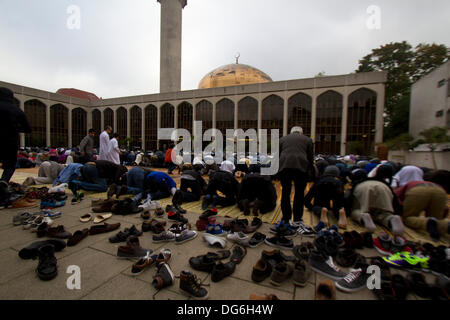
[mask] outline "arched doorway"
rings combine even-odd
[[[312,106],[312,99],[309,95],[302,93],[298,93],[289,98],[288,103],[288,134],[293,127],[299,126],[303,128],[304,135],[311,137],[311,122],[312,118],[311,114]]]
[[[165,103],[161,108],[161,128],[173,128],[175,127],[174,120],[174,106],[168,103]],[[171,140],[160,140],[160,149],[165,150],[173,143]]]
[[[50,134],[51,146],[55,148],[64,147],[68,147],[68,110],[63,104],[57,104],[50,107]]]
[[[116,128],[113,127],[115,127],[114,116],[114,112],[112,109],[108,108],[107,107],[104,111],[104,126],[110,126],[113,128],[113,132]],[[102,132],[104,129],[105,128],[102,128]]]
[[[182,102],[178,107],[177,113],[178,119],[178,128],[182,128],[188,130],[191,134],[192,135],[193,134],[192,130],[193,122],[193,107],[190,103],[186,102]]]
[[[133,106],[130,111],[130,119],[131,125],[130,132],[131,136],[130,147],[135,148],[142,148],[142,112],[141,108],[137,106]]]
[[[283,127],[284,105],[284,100],[280,97],[276,95],[271,95],[264,99],[262,103],[262,129],[267,129],[267,141],[270,147],[271,138],[271,134],[270,130],[275,129],[279,129],[279,136],[282,137],[283,135]],[[270,148],[266,149],[270,151]]]
[[[340,154],[341,133],[342,121],[343,96],[335,91],[330,90],[318,96],[317,103],[316,141],[315,150],[316,154],[329,154],[336,155]]]
[[[72,146],[79,146],[79,145],[81,141],[87,134],[87,113],[84,109],[80,108],[77,108],[72,110]]]
[[[24,111],[31,126],[32,132],[25,134],[25,145],[28,147],[42,147],[46,146],[46,105],[37,99],[33,99],[25,102],[24,107]]]
[[[127,111],[124,107],[120,107],[117,111],[117,127],[116,131],[119,135],[119,140],[121,140],[121,142],[125,141],[127,137]]]
[[[148,105],[145,109],[145,136],[146,150],[150,150],[155,151],[157,148],[157,127],[158,125],[157,120],[158,122],[157,115],[157,107],[153,105]]]
[[[103,127],[102,129],[101,120],[101,113],[98,109],[94,109],[92,112],[92,129],[96,130],[95,131],[94,142],[96,147],[100,146],[99,145],[99,135],[101,134]]]
[[[238,106],[238,129],[241,129],[245,131],[249,129],[253,129],[258,130],[258,101],[252,97],[246,97],[239,101]]]

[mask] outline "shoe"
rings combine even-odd
[[[168,263],[170,260],[172,256],[172,253],[170,249],[161,249],[159,254],[157,255],[156,262],[157,266],[160,264],[164,263]]]
[[[150,211],[143,211],[141,214],[141,218],[144,220],[149,220],[151,218],[151,214]]]
[[[236,264],[240,264],[247,253],[247,252],[246,248],[238,245],[237,245],[235,246],[234,246],[232,255],[231,256],[230,261]]]
[[[326,226],[321,220],[315,228],[314,226],[314,231],[317,232],[321,231],[322,229],[326,228]]]
[[[139,238],[135,236],[131,236],[127,239],[127,243],[126,246],[119,246],[117,253],[117,257],[119,258],[126,259],[139,259],[149,255],[154,251],[150,249],[145,249],[141,247],[139,242]]]
[[[17,200],[12,203],[12,207],[13,209],[22,208],[33,207],[37,205],[37,203],[35,202],[30,202],[28,201],[24,198]]]
[[[407,275],[407,281],[409,286],[414,293],[418,296],[425,299],[430,297],[431,292],[430,291],[430,286],[426,281],[425,277],[422,274],[414,272],[409,272]]]
[[[83,215],[80,217],[80,221],[84,223],[90,222],[91,221],[93,217],[92,214],[88,214],[90,213]]]
[[[318,251],[314,250],[311,253],[308,261],[311,269],[318,273],[337,281],[347,276],[335,265],[331,256],[326,256],[322,253]]]
[[[227,232],[224,232],[223,227],[221,224],[217,224],[211,225],[213,224],[208,224],[206,228],[206,233],[212,234],[218,236],[224,236],[228,234]]]
[[[92,208],[92,211],[95,213],[105,213],[112,212],[112,206],[117,203],[117,201],[112,199],[108,199],[97,206]]]
[[[117,188],[118,188],[117,184],[113,183],[115,184],[112,184],[109,188],[107,192],[107,198],[108,200],[112,198],[117,192]]]
[[[134,225],[130,228],[125,228],[125,230],[123,231],[121,231],[115,235],[109,238],[109,241],[112,243],[116,243],[125,242],[128,238],[130,236],[136,236],[138,237],[142,235],[142,231],[139,231]]]
[[[373,243],[374,247],[381,255],[386,255],[384,256],[391,255],[392,253],[391,248],[392,240],[393,240],[391,236],[390,236],[386,233],[381,233],[378,237],[373,239]]]
[[[36,271],[37,274],[40,279],[46,281],[54,279],[57,275],[57,260],[55,256],[54,257],[55,247],[50,244],[46,244],[39,248],[38,253],[39,251],[39,262]]]
[[[166,221],[159,221],[155,219],[150,220],[152,221],[144,221],[142,225],[142,231],[145,232],[151,231],[156,234],[159,234],[165,231]]]
[[[216,263],[216,260],[211,257],[211,256],[207,254],[205,255],[194,257],[189,258],[189,263],[192,268],[199,271],[210,272],[212,271]]]
[[[153,279],[152,284],[153,285],[155,289],[160,290],[166,287],[170,286],[174,283],[175,277],[170,267],[167,263],[162,263],[158,265],[158,270],[156,274]]]
[[[263,233],[256,232],[248,241],[247,243],[250,248],[255,248],[264,243],[265,239],[267,238],[266,235],[262,234]]]
[[[176,244],[181,244],[186,242],[192,240],[198,236],[197,232],[192,230],[187,229],[187,230],[182,231],[182,233],[177,236],[176,237]]]
[[[162,217],[164,214],[164,209],[163,211],[162,207],[158,208],[155,210],[155,215],[158,217]]]
[[[409,285],[405,278],[399,274],[396,274],[391,277],[391,283],[394,294],[395,299],[398,300],[402,301],[406,300],[407,297],[410,290]]]
[[[361,235],[363,239],[363,243],[364,247],[369,248],[374,248],[372,233],[368,232],[363,232],[365,233],[361,233]]]
[[[315,296],[315,300],[336,300],[336,290],[334,284],[329,280],[324,280],[318,285]]]
[[[205,233],[202,237],[203,237],[204,241],[206,241],[210,246],[215,247],[225,248],[227,244],[227,242],[223,237],[219,237],[209,234]]]
[[[281,286],[281,284],[292,276],[294,268],[292,264],[293,263],[280,262],[282,263],[277,264],[273,270],[272,272],[270,281],[273,285],[277,286]]]
[[[153,235],[152,239],[154,243],[158,243],[175,241],[176,239],[176,235],[173,233],[169,231],[165,231],[158,235]]]
[[[62,212],[48,211],[49,210],[41,212],[41,215],[45,217],[52,218],[50,219],[55,219],[60,217],[62,216]]]
[[[64,239],[68,239],[72,237],[72,233],[69,232],[65,230],[64,226],[60,225],[56,227],[51,227],[47,229],[46,235],[51,238]]]
[[[367,287],[367,281],[369,277],[369,274],[367,274],[367,269],[368,265],[363,265],[356,269],[350,269],[350,272],[342,279],[336,282],[335,283],[336,288],[344,292],[351,293],[359,291],[362,289]]]
[[[240,245],[244,246],[248,246],[249,241],[249,237],[245,234],[241,232],[236,232],[227,235],[227,239],[232,242],[234,242]]]
[[[276,264],[283,262],[294,262],[296,261],[296,257],[292,256],[287,256],[283,254],[280,250],[276,250],[270,251],[263,250],[261,255],[261,259],[275,267]]]
[[[317,250],[325,254],[326,255],[334,257],[336,256],[338,251],[338,247],[336,243],[332,238],[324,236],[320,236],[314,240],[314,245]]]
[[[144,210],[138,206],[138,202],[130,198],[127,198],[123,200],[116,200],[116,202],[111,208],[111,212],[118,215],[130,215],[140,213]]]
[[[39,255],[39,249],[44,246],[47,245],[53,245],[54,249],[55,252],[59,252],[66,248],[66,243],[64,240],[56,239],[49,239],[51,240],[47,240],[35,242],[20,250],[18,254],[20,258],[25,260],[32,259],[36,259]]]
[[[294,267],[293,276],[293,281],[294,285],[302,287],[306,287],[307,281],[310,277],[311,275],[311,271],[309,265],[306,260],[301,259],[296,262]]]
[[[13,217],[13,225],[16,226],[22,225],[24,221],[25,221],[31,218],[32,216],[31,214],[27,212],[23,212],[18,214]]]
[[[202,215],[201,214],[199,218],[202,219],[208,219],[208,218],[213,216],[217,216],[218,212],[216,208],[212,209],[205,211]]]
[[[198,231],[206,231],[206,230],[208,223],[209,225],[208,220],[202,219],[198,219],[196,222],[196,227]]]
[[[162,209],[160,202],[156,201],[147,201],[143,204],[138,206],[140,207],[138,208],[142,208],[144,213],[147,213],[153,210]]]
[[[121,225],[120,223],[113,224],[109,224],[105,223],[101,225],[95,225],[90,227],[89,231],[89,235],[94,235],[99,234],[106,233],[119,229]]]
[[[86,229],[76,231],[69,239],[67,242],[67,246],[71,247],[76,245],[88,236],[89,232],[89,231],[86,227]]]
[[[189,271],[185,270],[180,273],[180,288],[181,292],[182,292],[195,300],[205,300],[209,297],[208,291],[201,286],[201,281],[197,277],[197,276],[193,274]]]
[[[302,223],[298,226],[297,230],[297,234],[303,237],[315,237],[316,233],[313,229],[307,226]]]
[[[349,248],[346,248],[339,250],[336,257],[336,263],[340,266],[346,268],[352,267],[355,263],[358,256],[358,255],[354,249]]]
[[[157,255],[150,255],[152,256],[147,256],[140,259],[135,263],[132,266],[131,271],[131,275],[133,276],[137,276],[143,273],[146,269],[156,263]]]
[[[296,232],[289,226],[291,225],[285,224],[282,220],[275,228],[271,228],[270,231],[271,233],[276,234],[280,236],[283,236],[287,238],[291,238],[295,236],[296,234]]]
[[[300,260],[306,260],[306,262],[309,258],[311,250],[312,250],[314,249],[314,245],[310,242],[305,242],[307,243],[303,243],[300,245],[296,246],[293,248],[293,252],[296,258]]]
[[[187,230],[191,230],[191,226],[189,223],[185,224],[179,223],[174,223],[168,230],[172,232],[177,235],[181,234],[183,231]]]
[[[268,245],[274,247],[276,247],[282,249],[292,249],[293,247],[293,241],[286,238],[287,237],[280,236],[276,236],[271,238],[267,238],[263,241]]]
[[[263,281],[267,278],[271,276],[272,272],[272,265],[264,260],[263,259],[259,259],[255,265],[253,266],[252,275],[252,279],[254,282],[258,282],[258,283]]]
[[[364,240],[361,235],[357,232],[356,231],[352,231],[350,234],[353,239],[354,249],[363,249],[364,247]]]
[[[250,225],[251,227],[255,227],[257,229],[262,226],[262,220],[256,217],[252,220],[252,221]]]
[[[211,272],[211,280],[214,282],[218,282],[229,276],[234,273],[236,266],[236,264],[232,261],[229,262],[224,264],[225,263],[220,262],[214,266]]]
[[[411,270],[422,271],[422,269],[428,269],[428,265],[429,257],[420,257],[412,254],[408,252],[399,252],[387,257],[383,257],[384,262],[388,264],[390,267],[401,268]]]
[[[169,212],[168,215],[168,219],[170,220],[179,222],[184,223],[188,223],[188,219],[184,218],[179,212]]]

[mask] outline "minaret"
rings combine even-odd
[[[161,33],[160,66],[160,93],[181,91],[181,63],[182,41],[182,10],[187,4],[187,0],[157,0],[161,5]]]

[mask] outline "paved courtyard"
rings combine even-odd
[[[19,250],[37,240],[36,234],[12,225],[12,216],[25,210],[22,209],[0,210],[0,299],[85,299],[92,300],[105,299],[122,300],[127,299],[150,300],[184,300],[188,298],[179,292],[179,279],[173,285],[158,292],[151,284],[156,268],[152,267],[137,277],[130,276],[130,271],[133,261],[117,259],[116,255],[118,244],[111,244],[107,239],[118,231],[88,237],[76,246],[67,248],[55,254],[58,260],[58,276],[50,282],[40,281],[35,272],[39,260],[21,260],[18,255]],[[156,251],[165,248],[172,250],[172,258],[169,263],[176,276],[186,269],[193,271],[202,281],[213,300],[247,300],[252,293],[259,295],[274,294],[283,300],[314,300],[316,286],[326,277],[313,273],[306,288],[295,287],[291,281],[287,281],[280,287],[273,287],[267,279],[258,285],[251,280],[252,268],[259,258],[263,250],[273,250],[264,243],[257,248],[247,248],[247,254],[237,268],[233,275],[216,284],[212,282],[209,274],[191,269],[188,262],[190,257],[217,250],[209,247],[202,239],[202,232],[193,240],[180,245],[172,244],[153,244],[152,239],[152,232],[147,232],[140,237],[141,246]],[[64,225],[68,231],[73,232],[90,227],[93,223],[82,224],[78,217],[90,211],[91,199],[87,198],[80,204],[75,206],[68,204],[59,210],[63,213],[61,218],[55,220],[54,225]],[[65,273],[70,265],[79,266],[81,271],[81,290],[68,290],[66,283],[71,274]],[[121,230],[134,224],[140,229],[142,222],[140,214],[128,216],[113,216],[107,223],[121,222]],[[368,288],[354,294],[337,293],[337,300],[372,300],[376,297]],[[366,257],[379,256],[373,248],[358,251]],[[194,226],[198,217],[198,213],[189,212],[185,215]],[[258,231],[269,235],[270,224],[265,223]],[[297,237],[293,240],[296,245],[311,239]],[[426,273],[427,282],[434,282],[435,276]],[[420,299],[411,293],[408,299]],[[221,223],[226,219],[218,216],[217,221]],[[284,250],[285,254],[293,255],[292,251]],[[391,273],[406,273],[391,269]],[[232,246],[229,241],[227,249],[232,250]],[[27,211],[38,211],[36,207]]]

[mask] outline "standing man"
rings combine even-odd
[[[93,155],[94,141],[93,137],[95,136],[95,131],[94,129],[90,129],[87,136],[83,138],[83,139],[80,143],[80,150],[81,156],[80,163],[84,163],[88,162],[93,161]]]
[[[104,131],[101,134],[99,140],[100,147],[99,153],[98,160],[108,160],[108,155],[110,148],[110,138],[109,136],[112,132],[112,127],[108,125],[109,126],[106,126]]]
[[[122,164],[121,163],[120,160],[120,156],[121,152],[120,151],[118,142],[119,138],[119,134],[114,132],[113,137],[110,141],[110,149],[108,155],[108,160],[118,165]]]
[[[30,133],[31,129],[30,125],[25,114],[14,102],[14,95],[12,91],[6,88],[0,88],[0,138],[0,161],[2,164],[3,172],[1,180],[7,182],[8,184],[15,171],[16,166],[19,141],[19,133]]]
[[[279,172],[282,188],[282,194],[281,207],[283,216],[282,220],[285,224],[289,224],[292,215],[291,200],[291,193],[292,181],[295,185],[295,194],[293,208],[294,218],[291,226],[298,227],[303,224],[304,193],[309,173],[313,172],[313,143],[312,139],[303,135],[303,129],[300,127],[293,127],[290,134],[280,139],[279,148],[280,146]]]

